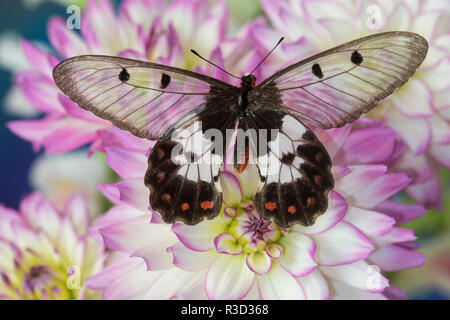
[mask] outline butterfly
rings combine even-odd
[[[234,148],[234,170],[240,173],[245,171],[251,159],[256,166],[259,176],[259,186],[254,198],[254,206],[259,216],[273,221],[283,228],[298,224],[309,226],[328,208],[328,194],[334,187],[330,155],[307,124],[322,129],[341,127],[352,122],[375,106],[408,80],[425,58],[428,48],[427,40],[417,34],[408,32],[386,32],[372,35],[346,43],[288,66],[256,85],[256,78],[252,73],[241,76],[239,87],[199,73],[164,65],[118,57],[91,55],[77,56],[64,60],[54,68],[53,77],[58,87],[80,107],[139,137],[157,141],[149,156],[145,182],[150,191],[150,204],[168,224],[179,221],[192,225],[217,216],[222,208],[222,192],[218,181],[227,148],[231,146],[228,131],[270,130],[277,133],[268,137],[265,145],[254,135],[245,135],[240,149]]]

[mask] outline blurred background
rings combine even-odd
[[[42,151],[34,151],[31,144],[19,138],[7,129],[6,122],[20,118],[35,118],[37,114],[20,92],[12,89],[13,80],[12,72],[24,67],[26,61],[20,54],[18,38],[23,37],[42,47],[49,47],[46,31],[46,21],[52,15],[66,16],[67,4],[76,4],[83,7],[85,1],[47,0],[27,0],[13,1],[0,1],[0,148],[1,152],[0,171],[0,203],[8,207],[17,208],[22,198],[32,190],[39,190],[49,197],[64,203],[64,199],[74,191],[82,192],[88,199],[92,212],[99,213],[106,209],[107,203],[95,188],[95,184],[100,181],[107,182],[115,178],[111,170],[104,165],[104,160],[98,152],[90,159],[86,159],[87,150],[83,149],[61,155],[44,155]],[[414,229],[421,247],[419,251],[426,255],[425,265],[421,268],[398,272],[388,275],[394,284],[407,291],[410,299],[450,299],[450,174],[449,170],[441,169],[444,202],[443,211],[429,210],[425,216],[408,223],[405,227]],[[231,28],[236,28],[248,19],[258,16],[262,11],[257,1],[227,0],[231,13]],[[399,195],[402,201],[411,201],[404,195]],[[90,172],[88,176],[80,174],[84,172]],[[112,1],[117,5],[119,1]]]

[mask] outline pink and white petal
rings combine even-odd
[[[432,129],[432,146],[435,144],[450,144],[450,122],[439,116],[433,116],[435,117],[430,117],[429,121]]]
[[[231,173],[227,171],[221,171],[220,174],[219,181],[222,189],[223,197],[223,201],[229,206],[238,207],[242,199],[242,190],[239,181],[236,176]]]
[[[245,255],[240,255],[236,256],[224,254],[220,254],[211,266],[206,275],[206,286],[205,284],[206,293],[209,299],[241,299],[245,297],[253,285],[255,274],[246,266]]]
[[[144,212],[148,212],[149,191],[143,183],[142,178],[131,179],[122,181],[115,184],[120,193],[120,200],[125,203],[135,207],[135,208]]]
[[[350,172],[336,181],[335,188],[337,190],[346,198],[348,198],[360,190],[365,187],[379,177],[381,177],[388,169],[383,165],[354,165],[346,167],[350,170]]]
[[[265,251],[255,251],[255,252],[248,254],[246,258],[246,263],[249,269],[259,275],[264,275],[268,272],[269,272],[272,266],[272,260],[267,254]]]
[[[106,154],[106,163],[120,176],[124,179],[144,178],[147,168],[147,158],[142,151],[137,151],[131,150],[121,147],[113,147],[115,146],[106,148],[105,156]]]
[[[154,141],[150,141],[146,139],[139,138],[128,132],[120,129],[114,126],[110,126],[107,130],[102,130],[99,134],[103,141],[103,148],[113,146],[117,146],[126,147],[127,149],[140,151],[147,152],[155,143]]]
[[[354,193],[350,201],[353,204],[360,207],[370,209],[377,206],[378,204],[394,195],[408,185],[412,181],[406,174],[402,173],[394,173],[392,174],[386,174],[380,177],[376,178],[374,182],[370,183],[369,185]]]
[[[398,132],[398,133],[406,143],[413,153],[417,155],[422,153],[428,148],[431,138],[431,128],[427,119],[419,119],[407,118],[402,115],[397,111],[391,107],[388,118],[387,116],[386,123],[391,127]]]
[[[383,235],[389,232],[393,227],[397,220],[391,217],[376,211],[364,209],[356,207],[350,206],[344,219],[346,221],[357,227],[359,229],[365,234],[371,236],[378,236]]]
[[[215,248],[214,241],[215,237],[219,234],[226,231],[224,227],[220,227],[214,224],[215,220],[220,220],[220,216],[212,221],[203,221],[197,225],[191,226],[181,223],[176,222],[172,226],[172,231],[185,246],[192,250],[197,251],[207,251]]]
[[[123,203],[114,206],[104,214],[100,215],[91,225],[88,232],[90,236],[100,243],[103,243],[103,238],[99,230],[106,227],[122,223],[131,219],[142,216],[147,216],[147,214],[128,205]]]
[[[115,185],[111,184],[97,184],[96,187],[109,201],[116,205],[121,203],[120,196],[120,192],[118,188]]]
[[[428,70],[421,75],[421,78],[430,89],[434,91],[441,91],[446,90],[450,88],[450,81],[446,75],[448,75],[450,71],[450,57],[445,57],[436,64],[434,68]]]
[[[267,300],[302,300],[306,299],[304,290],[299,282],[287,271],[283,268],[275,261],[274,261],[270,272],[263,276],[259,276],[257,279],[258,287],[261,298]]]
[[[427,88],[423,82],[417,79],[413,78],[407,82],[406,87],[403,87],[396,91],[396,94],[391,97],[390,100],[397,109],[404,115],[409,118],[421,118],[430,116],[433,114],[432,103],[432,95],[429,88]]]
[[[32,193],[22,200],[20,207],[20,210],[23,216],[30,226],[34,229],[40,229],[45,231],[52,241],[56,243],[61,227],[62,219],[53,204],[48,201],[49,200],[44,199],[42,195],[38,193]]]
[[[258,183],[254,182],[259,180],[259,172],[256,166],[252,164],[248,164],[246,168],[242,174],[240,174],[236,175],[239,181],[241,188],[242,192],[242,196],[246,199],[252,199],[254,195],[259,187]]]
[[[283,249],[283,252],[279,260],[280,265],[292,274],[293,276],[298,277],[305,276],[314,270],[317,264],[314,259],[314,257],[316,250],[316,246],[313,240],[309,237],[300,233],[294,232],[290,232],[284,237],[280,239],[279,243]]]
[[[373,252],[369,259],[370,261],[378,266],[384,271],[390,272],[405,269],[418,267],[422,266],[425,260],[424,255],[420,253],[416,252],[400,247],[396,245],[389,245],[391,246],[382,247],[378,249]]]
[[[123,272],[103,289],[103,300],[139,300],[144,299],[149,289],[155,280],[162,275],[166,271],[148,271],[141,258],[141,263],[137,264],[127,272]]]
[[[397,225],[401,225],[424,215],[426,211],[422,205],[410,205],[399,203],[394,202],[390,200],[386,200],[377,206],[376,210],[381,212],[395,219]]]
[[[54,130],[47,135],[42,142],[47,153],[58,153],[70,151],[75,149],[94,140],[97,136],[97,130],[101,129],[100,126],[91,124],[84,121],[67,118],[57,120],[54,124]]]
[[[214,261],[218,256],[215,250],[203,251],[194,251],[188,248],[181,243],[177,243],[167,249],[173,256],[173,264],[179,268],[188,271],[197,271],[202,270],[209,267]]]
[[[43,75],[48,79],[53,79],[52,74],[53,68],[58,64],[58,59],[49,53],[45,52],[39,48],[29,42],[29,41],[22,39],[21,42],[22,49],[24,54],[31,66],[32,66]]]
[[[331,295],[333,300],[387,300],[383,293],[374,292],[370,292],[353,287],[339,281],[329,280],[328,282],[330,287]]]
[[[224,232],[215,237],[214,242],[214,244],[218,253],[221,253],[234,255],[238,255],[242,253],[243,249],[242,245],[239,242],[235,237],[228,233]]]
[[[336,225],[340,221],[343,219],[346,214],[348,208],[348,204],[344,198],[336,191],[331,191],[329,195],[329,206],[326,212],[322,215],[318,217],[314,225],[306,227],[299,225],[294,225],[292,228],[294,231],[307,234],[314,234],[324,232]]]
[[[406,150],[402,157],[395,162],[394,166],[394,170],[398,172],[402,172],[406,173],[409,177],[414,179],[412,183],[418,183],[426,181],[432,177],[433,173],[429,157],[425,153],[420,155],[414,155],[410,150]]]
[[[383,235],[373,237],[374,244],[375,244],[377,248],[388,246],[392,244],[405,242],[412,241],[416,240],[413,230],[407,229],[397,228],[393,228],[389,232]]]
[[[89,210],[86,201],[82,195],[76,194],[71,197],[68,201],[64,210],[65,214],[69,217],[72,223],[75,228],[78,235],[84,235],[87,231],[89,224]]]
[[[317,247],[315,258],[316,262],[320,265],[325,266],[333,266],[347,264],[363,259],[369,256],[373,249],[373,246],[369,239],[358,229],[354,226],[347,222],[341,221],[332,228],[323,233],[312,235]]]
[[[305,276],[297,278],[297,280],[302,286],[306,296],[306,299],[311,300],[326,300],[330,298],[330,291],[327,282],[325,278],[322,274],[318,268],[313,271]]]
[[[381,292],[389,285],[389,281],[379,272],[365,261],[361,260],[354,263],[338,266],[321,266],[320,269],[327,278],[338,281],[357,289],[372,292]]]
[[[342,147],[333,161],[333,164],[341,164],[349,165],[356,164],[383,164],[387,162],[393,153],[396,142],[395,132],[388,128],[384,127],[371,127],[367,128],[357,128],[352,130]]]
[[[14,82],[21,90],[26,99],[39,111],[53,113],[62,114],[64,111],[58,101],[59,89],[54,85],[53,80],[48,79],[47,77],[34,71],[25,70],[16,74],[14,78]]]
[[[80,55],[87,54],[88,50],[82,39],[73,31],[67,28],[66,21],[61,17],[53,16],[48,20],[47,27],[47,34],[50,42],[53,48],[64,58]]]

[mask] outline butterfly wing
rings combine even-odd
[[[150,190],[150,203],[153,209],[159,212],[166,223],[181,221],[191,225],[217,216],[221,208],[222,196],[217,180],[219,171],[223,161],[223,151],[215,153],[218,142],[222,143],[217,148],[225,148],[226,129],[233,127],[236,120],[233,105],[237,92],[237,88],[215,79],[190,71],[147,62],[117,57],[101,56],[77,56],[63,61],[55,67],[53,74],[55,82],[62,91],[81,107],[112,123],[122,129],[129,131],[139,137],[155,140],[159,140],[150,153],[145,179],[145,183]],[[213,143],[212,137],[207,135],[208,129],[214,129],[218,139]]]
[[[54,68],[53,76],[58,87],[68,96],[82,108],[92,112],[102,118],[110,121],[119,128],[129,131],[139,137],[155,140],[159,139],[172,125],[192,110],[207,103],[212,96],[227,95],[234,87],[216,79],[190,71],[148,62],[117,57],[88,55],[70,58],[63,61]]]
[[[249,147],[251,162],[255,164],[259,170],[261,182],[260,187],[255,196],[254,203],[257,212],[264,218],[273,220],[282,227],[289,227],[297,223],[307,226],[313,224],[319,215],[326,211],[328,204],[328,194],[335,184],[331,172],[331,160],[326,150],[311,130],[293,116],[286,112],[263,107],[251,112],[246,120],[246,127],[254,130],[260,134],[249,139]],[[268,129],[267,136],[263,135],[261,129]]]
[[[301,120],[323,129],[342,126],[355,120],[363,113],[368,112],[381,100],[389,95],[397,88],[404,84],[420,65],[426,56],[428,45],[425,39],[415,33],[405,32],[386,32],[355,40],[326,51],[294,64],[278,72],[264,81],[256,88],[262,95],[264,91],[279,93],[281,100],[281,107],[295,115]]]

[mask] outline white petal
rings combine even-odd
[[[173,264],[182,269],[188,271],[195,271],[204,269],[209,267],[217,256],[215,250],[204,251],[202,252],[198,251],[194,251],[188,248],[181,243],[178,243],[167,249],[172,253],[173,257]]]
[[[210,268],[206,276],[206,292],[209,299],[241,299],[247,295],[253,284],[255,274],[246,266],[245,255],[240,255],[236,256],[224,254],[220,254],[219,256]]]
[[[258,277],[258,286],[260,294],[262,299],[271,300],[276,300],[280,299],[285,300],[305,300],[305,295],[303,289],[300,284],[290,273],[281,267],[278,263],[274,261],[270,272],[263,276]]]
[[[321,265],[334,265],[347,264],[367,257],[373,249],[371,242],[367,238],[361,231],[352,225],[344,221],[342,221],[324,233],[317,234],[312,236],[316,244],[317,248],[315,258],[317,263]]]
[[[377,270],[376,266],[372,266],[364,261],[357,261],[357,262],[350,264],[338,266],[321,266],[320,269],[326,277],[330,278],[330,279],[342,282],[352,287],[363,290],[373,292],[381,292],[389,285],[389,281]]]
[[[330,298],[330,293],[327,282],[320,270],[316,269],[304,277],[297,277],[297,281],[299,281],[303,288],[305,293],[308,300],[324,300]]]
[[[283,252],[279,260],[280,264],[294,276],[302,276],[312,272],[317,264],[315,263],[314,258],[316,247],[313,240],[309,237],[300,233],[295,232],[291,232],[278,241],[283,248]]]

